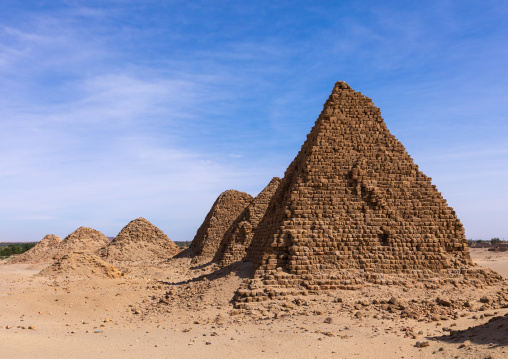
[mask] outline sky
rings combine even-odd
[[[65,237],[80,226],[91,227],[113,237],[130,221],[142,216],[163,230],[173,241],[191,241],[217,196],[230,188],[257,195],[275,175],[281,178],[310,131],[336,81],[343,81],[374,100],[388,127],[455,210],[471,239],[508,238],[508,21],[508,4],[505,0],[451,1],[240,1],[114,0],[88,1],[0,0],[0,241],[37,241],[50,232]]]

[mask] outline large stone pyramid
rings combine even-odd
[[[247,193],[234,190],[227,190],[219,195],[196,234],[189,248],[198,256],[204,259],[211,259],[215,256],[218,249],[226,232],[236,219],[253,199],[253,197]]]
[[[257,227],[263,218],[269,203],[272,197],[280,183],[281,179],[275,176],[270,182],[252,201],[238,217],[226,232],[214,259],[222,267],[226,266],[234,262],[245,259],[247,247],[249,247]]]
[[[114,261],[143,262],[158,261],[170,258],[180,251],[179,247],[175,243],[170,240],[166,234],[147,220],[143,218],[137,218],[126,225],[109,245],[101,251],[101,255],[109,260]]]
[[[54,255],[56,255],[58,251],[57,248],[62,241],[62,240],[59,236],[52,234],[48,234],[31,249],[15,257],[10,263],[14,264],[17,263],[23,263],[36,264],[40,263],[51,262]]]
[[[60,258],[73,252],[79,252],[96,253],[100,249],[108,245],[109,241],[107,237],[101,232],[91,228],[85,227],[80,227],[70,234],[62,241],[58,247],[58,251],[59,253],[57,257]]]
[[[263,279],[265,285],[281,287],[298,285],[312,289],[352,288],[361,281],[353,272],[362,273],[363,277],[377,283],[383,283],[382,276],[387,273],[406,274],[418,277],[429,273],[452,269],[471,264],[463,226],[429,178],[420,171],[401,143],[389,132],[378,109],[372,101],[343,82],[338,82],[296,158],[289,166],[282,181],[273,197],[248,249],[246,259],[254,263],[257,269],[256,276]]]

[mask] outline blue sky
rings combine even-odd
[[[508,7],[506,1],[276,1],[53,1],[0,1],[0,241],[37,241],[50,232],[64,237],[80,226],[89,226],[113,237],[131,220],[143,216],[162,229],[172,240],[191,240],[216,197],[225,189],[237,189],[255,195],[275,176],[281,177],[304,141],[336,81],[342,80],[372,99],[380,109],[389,129],[403,144],[423,172],[429,175],[465,225],[467,238],[508,238],[508,191],[506,185],[508,170]]]

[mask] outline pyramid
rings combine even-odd
[[[118,278],[124,276],[124,273],[120,271],[115,267],[108,263],[102,260],[98,256],[84,252],[74,252],[63,256],[55,261],[48,267],[44,269],[40,272],[40,275],[51,277],[71,276],[86,277],[95,277]]]
[[[202,258],[208,258],[212,259],[216,254],[226,232],[236,219],[253,199],[253,197],[247,193],[234,190],[227,190],[219,195],[196,234],[189,247],[194,253]]]
[[[170,258],[180,251],[179,247],[168,238],[162,231],[147,220],[143,218],[137,218],[126,225],[109,245],[101,251],[101,255],[111,261],[145,262],[154,261],[158,261]]]
[[[31,249],[13,258],[11,262],[12,264],[21,263],[37,264],[47,262],[51,262],[55,254],[57,254],[57,249],[58,245],[63,241],[59,236],[52,234],[48,234]]]
[[[257,227],[263,218],[269,203],[281,180],[280,178],[274,177],[270,182],[254,199],[237,218],[225,234],[221,244],[214,259],[222,267],[226,266],[237,261],[241,261],[245,257],[247,248],[249,247]]]
[[[372,101],[343,82],[337,82],[320,115],[297,156],[287,169],[247,250],[246,259],[254,263],[259,284],[273,288],[298,287],[313,290],[342,288],[355,289],[366,280],[377,284],[392,283],[384,280],[385,274],[406,275],[418,278],[452,272],[460,274],[462,269],[472,264],[462,224],[428,177],[420,171],[401,143],[389,132],[378,109]],[[253,292],[244,288],[237,293],[239,297],[252,296]],[[257,286],[250,283],[251,290]]]
[[[58,253],[57,257],[59,258],[70,253],[80,251],[91,253],[96,253],[99,249],[108,245],[109,241],[106,236],[102,233],[94,229],[86,227],[80,227],[70,234],[62,241],[58,247]]]

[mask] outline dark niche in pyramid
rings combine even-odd
[[[444,271],[468,271],[472,264],[462,224],[428,177],[420,171],[401,143],[389,132],[378,109],[369,98],[354,90],[344,82],[337,82],[320,115],[297,156],[289,166],[247,248],[245,258],[253,263],[257,269],[255,279],[238,291],[237,299],[246,300],[262,300],[267,293],[273,293],[274,288],[298,287],[304,291],[335,288],[354,289],[366,281],[381,284],[394,282],[384,274],[404,274],[418,278]],[[259,285],[272,286],[259,295]]]

